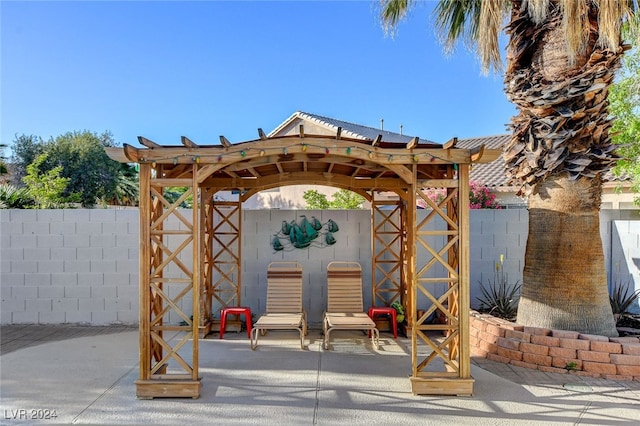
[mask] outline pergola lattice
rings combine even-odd
[[[416,137],[406,144],[390,141],[344,138],[339,127],[335,135],[306,135],[301,124],[296,135],[269,137],[259,128],[259,139],[233,144],[221,135],[219,145],[201,146],[182,136],[182,145],[163,146],[140,136],[141,149],[126,144],[123,148],[107,148],[107,154],[116,161],[140,163],[140,373],[136,385],[138,398],[200,396],[201,380],[198,371],[198,340],[210,331],[212,323],[212,300],[223,306],[240,305],[241,283],[242,202],[260,191],[285,185],[308,184],[324,185],[347,189],[358,193],[371,202],[372,256],[372,302],[377,305],[401,301],[407,312],[407,332],[411,335],[412,389],[414,394],[470,395],[474,381],[470,374],[469,326],[469,262],[468,177],[471,163],[493,161],[500,152],[481,148],[473,151],[455,148],[455,139],[443,145],[423,144]],[[187,191],[172,204],[163,195],[166,187],[188,187]],[[228,190],[239,191],[239,202],[216,202],[215,193]],[[423,192],[424,188],[444,189],[447,196],[440,202],[431,201]],[[432,210],[418,223],[416,208],[421,198]],[[416,306],[417,297],[426,297],[431,306],[418,318]],[[427,324],[427,317],[437,311],[447,319],[444,324]],[[189,216],[177,207],[191,196],[193,209]],[[428,371],[426,367],[438,358],[444,362],[443,371]],[[379,192],[392,192],[397,196],[395,201],[379,200]],[[426,345],[431,354],[421,358],[418,354],[418,344]],[[181,371],[177,374],[166,370],[168,361],[174,361]],[[439,298],[433,288],[446,283],[446,292]],[[176,344],[164,335],[180,332]],[[181,319],[178,325],[168,321],[170,313]],[[445,333],[445,339],[434,339],[431,332]],[[444,225],[434,229],[434,221]],[[418,249],[428,255],[418,257]],[[432,241],[444,241],[441,247]],[[191,297],[191,303],[181,303]]]

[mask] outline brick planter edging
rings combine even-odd
[[[475,311],[470,311],[470,342],[472,355],[521,367],[556,373],[565,373],[616,380],[640,381],[640,337],[612,337],[584,334],[578,332],[531,327],[521,325]]]

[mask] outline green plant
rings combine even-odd
[[[30,193],[36,201],[39,208],[59,208],[65,205],[66,201],[63,193],[70,178],[59,177],[64,167],[58,166],[44,172],[39,169],[47,157],[45,153],[36,158],[34,162],[27,166],[27,174],[23,179]]]
[[[564,368],[565,369],[568,371],[576,371],[577,369],[577,362],[573,361],[569,361],[571,362],[567,362]]]
[[[396,319],[397,323],[401,323],[404,321],[405,317],[405,310],[400,301],[395,301],[389,306],[396,310]]]
[[[10,184],[2,183],[4,184],[0,184],[0,208],[7,209],[20,209],[29,208],[35,205],[35,202],[26,187],[19,188]]]
[[[511,320],[516,316],[521,286],[521,282],[517,281],[513,284],[508,283],[507,277],[504,271],[503,265],[504,261],[504,255],[500,255],[500,260],[495,265],[495,271],[493,280],[489,280],[487,288],[480,280],[480,289],[483,295],[477,298],[481,304],[481,309],[486,311],[491,314],[504,319]]]
[[[326,195],[316,190],[309,190],[304,192],[303,197],[306,203],[306,208],[312,210],[343,209],[361,209],[365,199],[360,195],[351,191],[343,189],[340,189],[333,194],[333,200],[329,201]]]
[[[636,303],[640,298],[640,288],[632,292],[631,286],[631,282],[629,279],[627,282],[623,283],[616,281],[609,296],[613,314],[616,315],[627,313],[632,304]]]

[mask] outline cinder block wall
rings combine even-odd
[[[1,304],[1,324],[38,323],[86,323],[93,324],[138,323],[138,257],[139,249],[138,210],[93,209],[89,210],[0,210],[1,234],[0,250],[1,256],[0,274]]]
[[[89,210],[0,210],[0,287],[2,301],[0,315],[2,324],[43,323],[134,324],[138,322],[139,308],[138,294],[139,214],[137,209],[93,209]],[[331,260],[349,260],[361,262],[363,270],[365,307],[371,305],[371,248],[370,211],[247,210],[243,212],[242,269],[242,285],[241,304],[251,307],[256,314],[263,312],[265,307],[267,265],[272,261],[289,260],[302,262],[305,274],[304,301],[311,325],[319,323],[326,301],[325,267]],[[479,283],[493,279],[495,264],[501,254],[505,254],[504,269],[510,282],[521,280],[528,225],[527,210],[472,210],[470,230],[471,278],[471,306],[478,307]],[[336,244],[329,246],[317,242],[304,249],[286,248],[282,251],[275,251],[271,244],[273,237],[281,228],[282,222],[300,221],[301,215],[316,216],[323,224],[332,218],[341,228],[335,235]],[[611,237],[613,227],[609,220],[602,225],[606,256],[610,265],[626,263],[638,273],[633,261],[639,256],[638,239]],[[640,235],[640,221],[622,221],[614,226],[619,235]],[[190,313],[191,297],[182,300],[182,307]],[[186,250],[179,257],[186,262],[190,262],[191,250]],[[419,245],[418,256],[422,258],[430,255]],[[169,322],[179,322],[180,318],[172,314],[165,319]],[[422,295],[418,300],[418,308],[426,306],[426,300]],[[437,295],[446,290],[444,284],[433,290]],[[636,251],[631,252],[625,247],[634,241]],[[428,211],[418,210],[421,219]],[[168,273],[177,272],[169,268]]]

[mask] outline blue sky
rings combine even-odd
[[[515,110],[504,95],[501,75],[482,76],[477,58],[462,46],[453,55],[445,56],[435,34],[430,17],[433,1],[419,6],[399,28],[394,38],[386,36],[379,23],[376,0],[341,2],[282,1],[112,2],[47,2],[0,1],[1,55],[1,143],[10,144],[17,134],[33,134],[46,139],[74,130],[111,131],[117,142],[135,144],[139,134],[161,144],[179,144],[181,134],[200,144],[217,144],[221,134],[233,142],[257,139],[257,127],[269,131],[299,110],[378,128],[383,117],[386,130],[398,131],[401,124],[405,134],[439,142],[458,137],[485,136],[506,133],[506,125]]]

